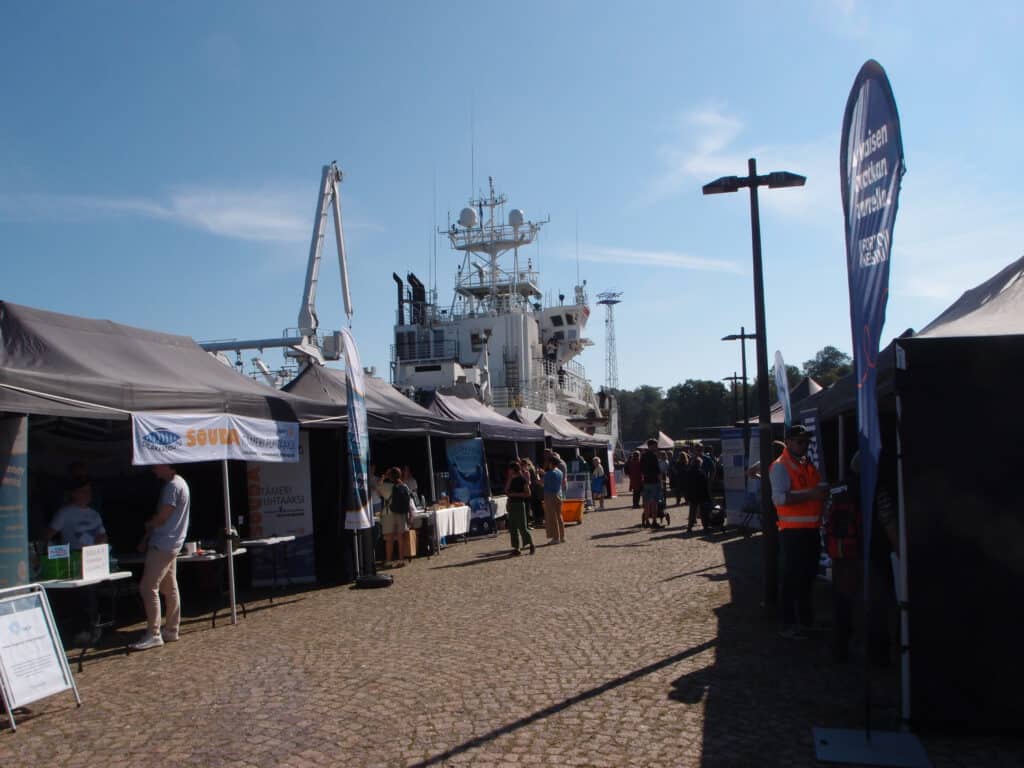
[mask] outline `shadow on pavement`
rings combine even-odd
[[[724,562],[716,565],[708,566],[704,568],[686,572],[668,577],[662,580],[662,583],[675,580],[693,575],[701,574],[710,571],[725,567],[726,564]]]
[[[580,693],[574,696],[546,707],[510,723],[469,740],[420,762],[412,764],[413,768],[423,768],[444,763],[461,754],[480,747],[497,738],[509,734],[574,706],[582,703],[671,665],[715,647],[717,641],[711,640],[694,647],[667,657]]]
[[[512,553],[511,548],[507,548],[499,551],[477,554],[477,559],[433,567],[429,570],[435,570],[455,568],[461,568],[473,566],[483,565],[494,562],[512,559],[518,557]]]
[[[741,535],[726,540],[722,547],[725,560],[725,574],[705,573],[721,565],[672,578],[698,574],[710,580],[729,580],[731,601],[715,609],[718,625],[715,663],[674,680],[667,694],[669,701],[688,706],[704,705],[701,766],[708,768],[739,765],[778,766],[816,765],[811,729],[815,726],[855,728],[863,724],[863,681],[860,663],[841,665],[832,660],[827,632],[817,633],[802,641],[779,638],[775,616],[766,616],[760,605],[762,597],[761,569],[763,545],[761,537],[748,538]],[[890,729],[898,724],[898,693],[892,673],[872,681],[877,727]],[[816,586],[819,620],[823,618],[827,606],[825,584],[818,582]]]
[[[596,534],[590,536],[590,540],[599,540],[624,536],[639,532],[643,529],[638,525],[630,526],[630,527],[608,532]]]

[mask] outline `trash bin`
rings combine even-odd
[[[581,499],[565,499],[562,503],[562,518],[564,523],[575,523],[582,524],[583,520],[583,509],[584,501]]]

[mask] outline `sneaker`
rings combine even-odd
[[[665,518],[665,526],[666,528],[670,526],[671,522],[671,520],[670,516],[666,511]]]
[[[529,551],[530,555],[534,555],[536,550],[535,546],[532,542],[529,546]]]
[[[157,647],[163,646],[164,642],[160,635],[150,635],[147,633],[138,641],[129,646],[131,650],[139,651]]]
[[[164,643],[175,642],[179,640],[179,632],[172,632],[168,630],[164,629],[161,633],[161,637]]]
[[[796,640],[802,640],[806,639],[805,635],[801,633],[799,629],[793,626],[783,628],[778,632],[779,636],[785,639]]]

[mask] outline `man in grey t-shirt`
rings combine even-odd
[[[189,524],[190,492],[187,484],[170,465],[154,465],[152,469],[155,475],[165,482],[155,514],[146,522],[146,532],[137,549],[146,552],[145,566],[140,585],[140,592],[147,614],[147,630],[142,638],[130,647],[134,650],[143,650],[178,640],[180,621],[180,601],[176,577],[176,558],[184,542]],[[165,627],[161,633],[160,593],[165,597],[167,615]]]

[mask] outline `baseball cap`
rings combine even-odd
[[[786,433],[786,439],[811,439],[813,432],[809,430],[803,425],[798,424],[790,427]]]

